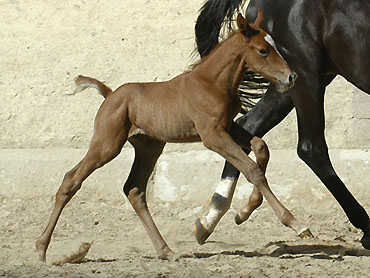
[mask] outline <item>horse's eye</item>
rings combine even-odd
[[[268,54],[268,50],[263,48],[259,50],[259,54],[264,57],[266,57]]]

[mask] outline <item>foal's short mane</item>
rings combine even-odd
[[[215,51],[222,46],[224,42],[238,33],[241,31],[235,30],[231,32],[230,33],[227,37],[227,38],[222,41],[218,43],[217,44],[211,51],[208,55],[201,58],[201,59],[189,66],[189,70],[187,71],[190,71],[194,69],[198,66],[205,62],[209,57],[213,55]]]
[[[256,102],[263,96],[264,92],[269,86],[269,81],[257,74],[251,71],[247,70],[241,83],[238,89],[238,94],[240,99],[242,103],[241,113],[245,114],[246,113],[255,106]],[[203,63],[227,40],[241,31],[237,30],[232,30],[227,37],[227,38],[216,44],[209,54],[201,58],[201,59],[189,66],[189,70],[185,71],[186,73],[191,71]]]

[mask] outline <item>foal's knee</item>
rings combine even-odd
[[[257,137],[253,137],[251,141],[251,148],[254,153],[255,153],[256,157],[257,158],[265,160],[268,160],[269,158],[269,150],[267,145],[263,139]]]
[[[267,183],[267,181],[264,172],[258,164],[255,164],[255,165],[251,167],[248,169],[248,173],[245,174],[246,179],[251,183],[256,186],[257,185]]]

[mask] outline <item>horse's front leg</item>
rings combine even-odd
[[[234,192],[237,181],[237,179],[230,179],[226,178],[221,180],[218,185],[212,197],[211,202],[210,208],[208,214],[203,218],[198,218],[195,223],[194,228],[194,233],[198,243],[203,244],[213,232],[215,228],[223,216],[228,210],[230,207]]]
[[[325,87],[316,82],[314,78],[305,78],[311,83],[301,87],[310,89],[301,89],[294,87],[291,94],[297,111],[299,138],[298,147],[298,155],[314,172],[325,185],[341,206],[352,224],[363,231],[364,235],[361,241],[363,248],[370,249],[370,222],[369,217],[365,210],[354,197],[346,187],[336,173],[332,165],[329,157],[328,150],[324,135],[324,129],[325,125],[323,101],[324,101],[324,93]]]

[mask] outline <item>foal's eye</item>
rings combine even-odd
[[[266,57],[268,54],[268,50],[263,48],[259,50],[259,54],[264,57]]]

